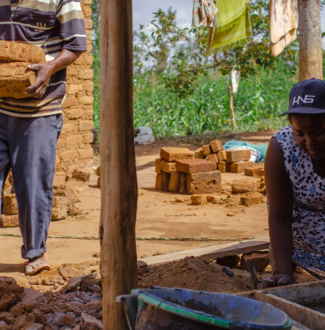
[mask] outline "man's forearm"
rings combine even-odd
[[[52,74],[56,73],[56,72],[61,70],[65,68],[71,64],[78,59],[78,57],[83,53],[79,51],[73,52],[75,51],[71,51],[64,49],[63,49],[59,55],[52,61],[48,63],[52,68],[53,72]]]

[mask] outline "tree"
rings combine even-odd
[[[259,67],[271,68],[277,61],[283,61],[292,66],[297,62],[298,48],[297,42],[292,43],[282,54],[275,58],[270,54],[269,17],[269,1],[263,0],[253,0],[250,9],[250,16],[252,27],[253,37],[248,37],[246,43],[239,42],[206,54],[206,47],[209,33],[209,29],[200,27],[184,28],[177,26],[175,14],[170,8],[167,14],[160,10],[154,13],[154,18],[149,26],[140,26],[140,37],[135,42],[144,55],[145,61],[156,61],[156,68],[163,60],[164,66],[159,67],[169,74],[164,77],[165,84],[175,92],[179,98],[185,98],[193,94],[195,82],[199,74],[214,70],[223,75],[230,75],[232,70],[239,71],[242,78],[246,78],[251,75],[257,75]],[[229,99],[231,102],[232,94],[230,89]],[[162,73],[161,69],[155,72]]]

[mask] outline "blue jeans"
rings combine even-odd
[[[53,180],[55,168],[57,142],[63,125],[63,118],[62,114],[33,118],[21,118],[5,115],[0,113],[0,186],[1,190],[11,168],[12,170],[14,183],[18,206],[20,230],[23,238],[23,245],[21,249],[23,259],[30,259],[41,256],[46,250],[46,242],[52,214],[53,186]]]

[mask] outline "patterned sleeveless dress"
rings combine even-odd
[[[293,130],[291,124],[282,129],[274,135],[282,148],[284,155],[285,167],[292,183],[293,191],[293,221],[292,225],[293,235],[293,262],[314,276],[320,279],[325,279],[325,179],[317,175],[314,169],[310,156],[302,149],[297,144],[294,138]]]

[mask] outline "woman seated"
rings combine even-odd
[[[314,276],[320,279],[325,279],[325,82],[317,79],[309,79],[299,83],[292,88],[289,98],[289,110],[281,115],[288,115],[290,124],[275,134],[271,140],[267,153],[265,163],[265,173],[267,196],[269,212],[269,230],[272,250],[276,267],[272,279],[271,286],[280,286],[293,284],[293,271],[295,266],[299,266]]]

